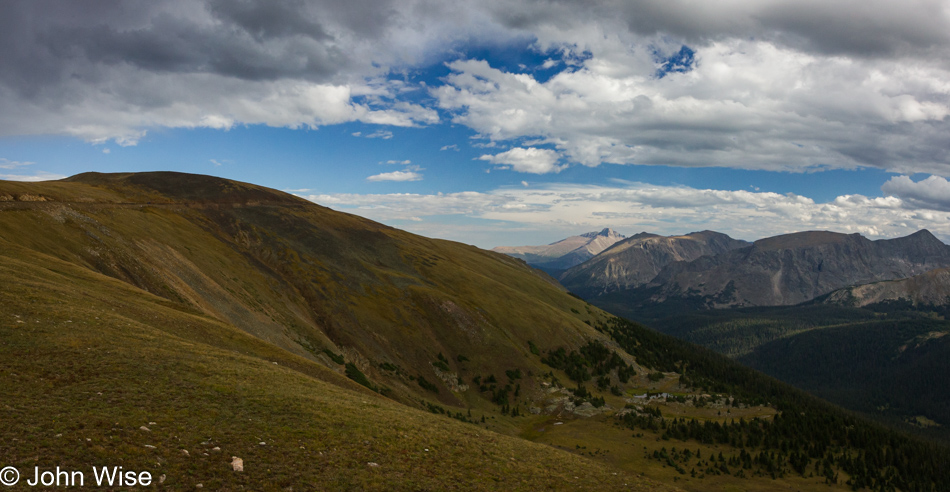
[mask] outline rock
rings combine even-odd
[[[366,464],[370,467],[378,467],[381,466],[377,463],[373,462],[369,462]]]
[[[231,464],[233,471],[238,472],[244,472],[244,464],[243,459],[239,458],[235,456],[232,456],[232,460]]]
[[[586,402],[574,408],[573,414],[586,417],[590,417],[598,413],[599,413],[599,409],[595,408],[591,403]]]
[[[143,431],[150,432],[152,431],[147,427],[143,425],[139,429]]]
[[[159,478],[159,484],[163,484],[164,483],[166,479],[166,475],[164,474],[162,474]]]
[[[190,456],[189,450],[183,449],[180,451],[186,456]]]

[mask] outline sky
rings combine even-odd
[[[571,235],[610,227],[627,236],[643,231],[668,235],[710,229],[748,240],[803,230],[830,230],[880,239],[906,235],[924,227],[950,243],[950,1],[910,0],[720,0],[491,0],[301,0],[13,1],[0,2],[0,180],[53,180],[84,172],[176,171],[212,175],[264,185],[415,233],[482,246],[546,244]]]

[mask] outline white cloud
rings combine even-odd
[[[411,164],[411,161],[407,159],[408,160],[401,160],[403,161],[395,160],[388,160],[384,163],[387,164],[408,165]]]
[[[945,1],[922,0],[711,2],[688,0],[678,2],[594,0],[581,5],[574,1],[504,0],[489,2],[405,0],[374,2],[236,2],[161,0],[133,7],[68,4],[53,9],[41,2],[11,2],[0,19],[0,46],[17,46],[0,54],[0,136],[43,134],[71,135],[90,141],[134,145],[152,128],[229,128],[243,124],[306,129],[349,122],[401,127],[432,125],[441,121],[430,100],[411,96],[427,89],[453,120],[506,147],[532,137],[557,149],[563,162],[711,166],[794,171],[871,166],[909,174],[920,171],[950,176],[950,15]],[[532,40],[545,59],[541,68],[563,67],[549,79],[502,71],[476,60],[453,61],[446,85],[432,87],[392,76],[427,68],[475,45],[507,46]],[[684,44],[694,48],[696,61],[689,71],[656,77],[660,57],[672,55]],[[374,138],[393,138],[390,130],[380,130]]]
[[[918,182],[913,182],[910,177],[902,175],[890,178],[881,188],[883,192],[898,197],[903,200],[913,208],[921,208],[944,211],[950,211],[950,183],[944,177],[932,176]]]
[[[210,159],[209,161],[215,166],[220,166],[222,165],[221,162],[220,162],[215,159]]]
[[[950,157],[944,150],[950,143],[950,70],[938,64],[907,64],[903,61],[849,59],[814,55],[762,41],[723,40],[696,47],[697,66],[689,73],[674,73],[662,78],[654,77],[655,63],[648,50],[603,46],[578,69],[566,69],[543,83],[528,74],[503,72],[478,59],[451,62],[447,84],[431,90],[442,108],[455,112],[453,119],[498,142],[530,137],[540,137],[540,142],[552,144],[571,161],[594,167],[602,163],[724,167],[792,171],[869,166],[898,170],[925,170],[950,174]]]
[[[441,146],[440,151],[451,150],[459,151],[460,150],[457,144],[453,144],[449,145]]]
[[[422,175],[414,171],[396,171],[374,175],[366,178],[369,181],[417,181],[422,180]]]
[[[497,165],[501,165],[505,168],[509,168],[518,172],[538,174],[558,173],[565,167],[557,165],[559,157],[557,152],[549,149],[544,149],[531,147],[527,148],[517,147],[504,152],[492,155],[488,154],[480,156],[478,159],[487,161]]]
[[[104,148],[102,151],[103,154],[109,154],[111,153],[111,149],[107,148]]]
[[[306,197],[318,203],[384,222],[405,221],[413,217],[430,217],[423,226],[406,226],[414,232],[468,242],[488,247],[506,244],[543,244],[537,238],[554,240],[574,234],[609,227],[630,233],[645,231],[663,234],[678,234],[707,229],[723,232],[735,237],[749,240],[803,230],[829,230],[848,233],[861,233],[873,239],[902,236],[926,228],[945,240],[950,240],[950,215],[947,211],[919,210],[898,196],[868,197],[860,195],[844,195],[824,203],[800,195],[740,190],[720,190],[659,186],[642,183],[624,183],[617,186],[555,185],[503,188],[486,193],[356,195],[352,194],[311,195]],[[465,220],[444,219],[454,215]],[[520,241],[510,236],[516,230]]]

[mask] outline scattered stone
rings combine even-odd
[[[261,441],[260,443],[259,441],[259,445],[263,446],[266,445],[266,442]]]
[[[574,409],[574,414],[586,417],[590,417],[600,412],[599,410],[593,406],[590,402],[585,402]]]
[[[238,472],[244,472],[244,461],[240,458],[232,455],[232,460],[231,464],[233,471]]]
[[[197,485],[196,483],[196,488],[200,489],[203,488],[203,484],[202,483],[198,483]]]
[[[368,466],[373,467],[379,467],[380,465],[378,463],[372,462],[367,462]]]
[[[221,450],[221,448],[216,446],[217,447],[215,447],[211,450],[215,452],[220,452]]]
[[[150,449],[156,449],[156,446],[152,445],[150,445],[147,444],[143,446]]]
[[[188,450],[184,449],[182,449],[182,454],[184,454],[186,456],[190,456],[190,454]]]
[[[157,425],[157,423],[155,422],[149,422],[148,426],[149,425]]]
[[[150,432],[152,431],[147,427],[143,425],[139,429],[143,431]]]
[[[166,475],[164,474],[162,474],[159,478],[159,484],[163,484],[164,483],[166,479]]]

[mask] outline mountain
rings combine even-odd
[[[630,289],[642,286],[648,283],[668,264],[679,261],[691,261],[705,255],[714,255],[749,245],[746,241],[735,240],[724,234],[711,231],[701,231],[679,236],[661,236],[644,232],[618,242],[591,259],[566,271],[560,278],[561,283],[571,291],[583,297],[593,297],[614,291]]]
[[[566,238],[551,244],[540,246],[495,247],[491,250],[502,253],[525,261],[533,266],[549,271],[563,270],[583,262],[608,248],[625,237],[609,228],[605,228],[599,232],[591,232]]]
[[[872,241],[859,235],[817,231],[796,233],[759,240],[747,247],[712,256],[701,257],[691,262],[678,262],[670,264],[653,279],[647,287],[655,289],[651,302],[661,302],[667,299],[690,299],[707,308],[749,306],[794,305],[847,286],[910,277],[933,269],[950,267],[950,247],[940,241],[928,231],[922,230],[902,238]]]
[[[914,306],[935,306],[950,307],[950,268],[937,268],[912,277],[895,280],[877,282],[844,288],[830,293],[821,300],[826,303],[862,307],[882,303],[908,303]]]
[[[84,174],[56,182],[0,184],[0,441],[0,462],[30,477],[36,471],[85,469],[106,464],[151,473],[157,484],[172,489],[252,490],[289,489],[513,489],[756,490],[879,488],[942,490],[950,487],[950,450],[859,418],[721,356],[610,315],[573,296],[518,259],[457,243],[421,237],[255,185],[212,177],[160,172],[132,174]],[[873,461],[886,448],[889,466]],[[244,472],[234,471],[234,457],[243,460]]]

